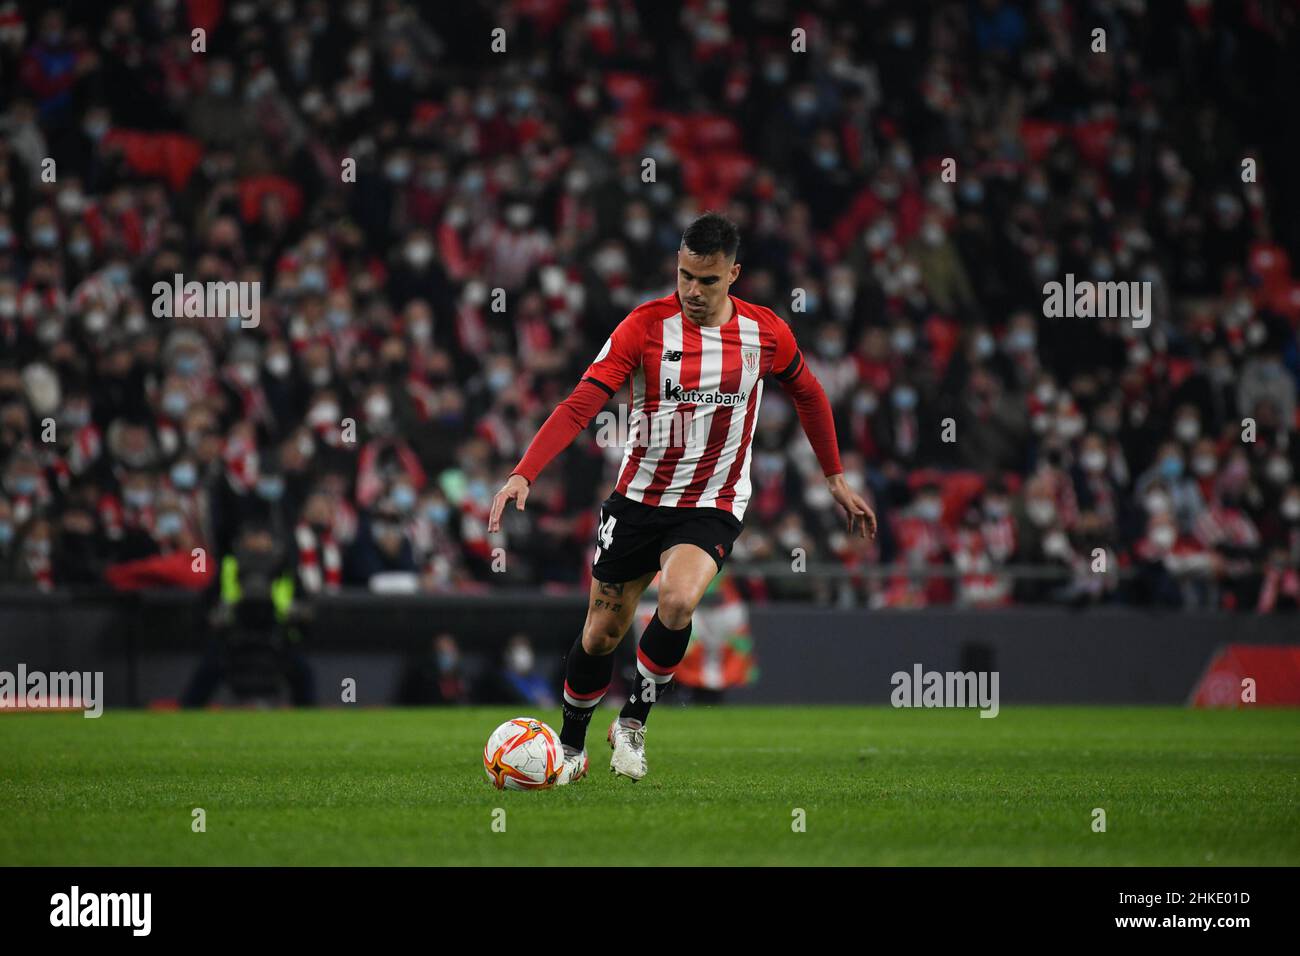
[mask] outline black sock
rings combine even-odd
[[[679,630],[671,630],[664,625],[656,611],[641,637],[637,650],[637,684],[620,712],[620,718],[635,719],[645,724],[652,706],[668,689],[674,672],[685,655],[691,633],[691,622]]]
[[[604,696],[612,679],[615,655],[591,655],[583,647],[579,636],[566,659],[566,673],[562,706],[563,724],[560,735],[562,744],[579,750],[583,748],[587,729],[596,707]]]

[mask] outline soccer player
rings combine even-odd
[[[659,575],[657,609],[637,644],[637,667],[642,680],[606,733],[612,750],[611,771],[637,781],[646,775],[645,724],[654,701],[664,693],[687,649],[694,609],[739,536],[750,491],[751,444],[766,375],[773,375],[791,397],[835,499],[846,511],[849,533],[876,536],[876,515],[844,479],[830,405],[818,380],[806,366],[789,326],[770,309],[737,299],[728,292],[740,273],[737,226],[717,213],[706,213],[688,225],[679,248],[676,293],[638,306],[616,327],[572,393],[547,419],[493,502],[487,530],[495,533],[508,500],[522,511],[532,482],[551,459],[563,450],[631,376],[631,425],[616,485],[601,506],[586,623],[567,657],[561,738],[566,761],[558,782],[564,785],[585,776],[589,764],[584,742],[591,716],[612,682],[615,650],[630,626],[643,590]]]

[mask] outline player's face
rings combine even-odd
[[[720,252],[707,256],[701,256],[681,247],[678,256],[678,294],[688,318],[700,324],[710,324],[716,320],[725,319],[728,290],[739,274],[740,267]]]

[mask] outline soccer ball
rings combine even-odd
[[[516,717],[502,724],[492,732],[484,748],[483,761],[486,775],[497,789],[526,790],[538,790],[553,787],[563,767],[563,749],[557,733],[546,723],[531,717]]]

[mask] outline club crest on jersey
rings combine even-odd
[[[759,348],[742,348],[742,360],[745,370],[750,373],[754,373],[758,367],[761,353]]]

